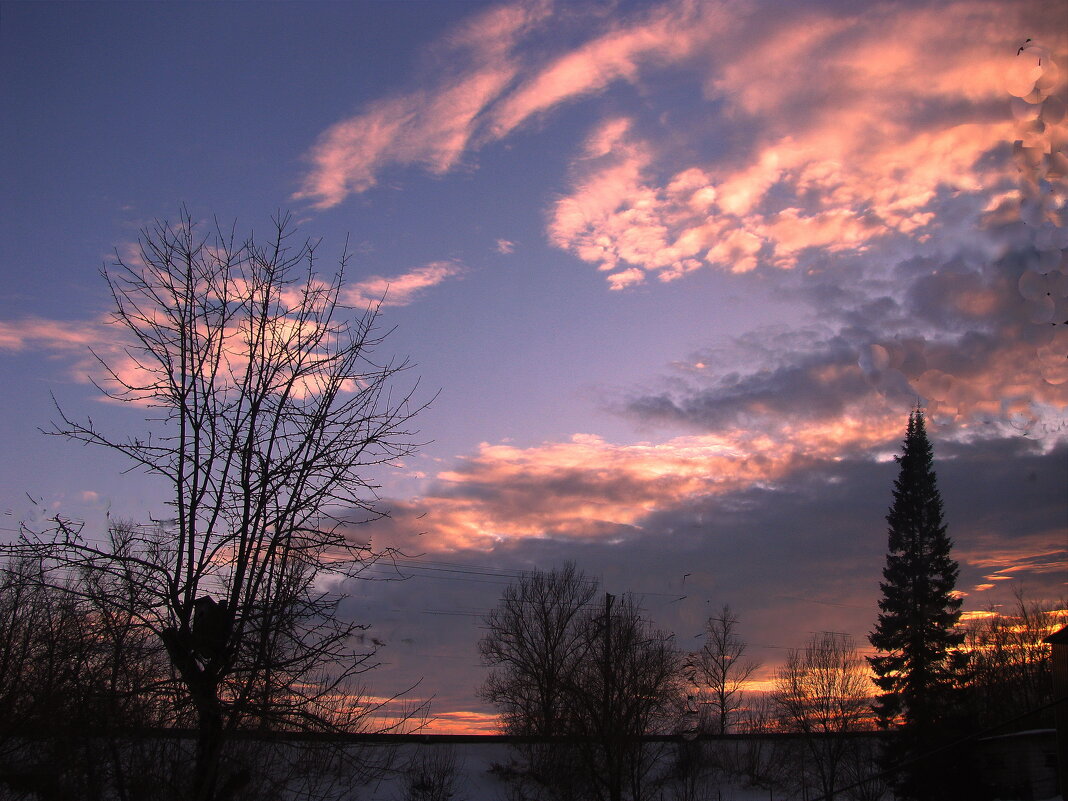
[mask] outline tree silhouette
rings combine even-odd
[[[134,468],[162,478],[170,486],[172,518],[156,526],[131,526],[105,540],[84,535],[78,523],[56,517],[50,530],[25,530],[14,552],[37,554],[56,566],[56,582],[71,570],[95,576],[137,599],[136,621],[162,644],[196,719],[197,745],[190,798],[207,801],[236,793],[242,771],[219,775],[226,733],[243,726],[329,731],[358,719],[361,708],[350,680],[373,664],[372,655],[353,653],[352,637],[363,626],[337,618],[341,580],[360,576],[370,563],[384,556],[346,535],[353,520],[378,516],[367,467],[390,462],[414,450],[408,423],[417,410],[409,392],[394,392],[395,381],[407,365],[375,357],[382,338],[375,305],[351,315],[343,304],[344,253],[333,276],[317,275],[313,242],[294,243],[288,216],[276,220],[270,237],[239,240],[223,230],[204,238],[185,211],[177,225],[160,222],[142,232],[138,256],[117,262],[103,272],[114,301],[113,320],[126,346],[118,357],[97,357],[105,374],[97,385],[108,398],[144,412],[148,432],[131,438],[104,431],[92,419],[76,420],[63,412],[51,433],[120,453]]]
[[[586,643],[582,633],[583,613],[597,592],[597,583],[569,562],[559,569],[532,572],[506,588],[497,607],[486,616],[487,634],[478,642],[482,661],[491,668],[480,691],[482,697],[498,706],[505,728],[509,734],[547,736],[566,734],[567,703],[564,692],[585,652]]]
[[[108,789],[121,791],[113,797],[132,797],[136,784],[166,783],[168,767],[175,756],[173,745],[160,738],[129,738],[127,731],[166,725],[180,712],[175,703],[167,658],[161,643],[133,621],[124,599],[111,596],[114,587],[103,586],[96,575],[71,573],[65,586],[50,581],[48,565],[30,555],[0,562],[0,709],[5,710],[0,723],[0,785],[42,798],[109,798]]]
[[[603,610],[588,609],[581,630],[587,646],[568,691],[571,732],[580,735],[578,751],[592,781],[588,789],[588,797],[602,801],[622,801],[625,797],[635,801],[650,797],[648,781],[658,756],[642,743],[642,735],[666,731],[677,718],[681,700],[681,660],[671,641],[672,636],[653,627],[642,615],[632,596],[627,595],[619,599],[606,593]]]
[[[560,798],[586,798],[613,801],[644,799],[656,755],[642,741],[642,735],[666,731],[679,711],[681,661],[667,634],[654,628],[642,615],[634,599],[605,594],[603,606],[592,602],[599,584],[569,563],[559,570],[530,572],[506,590],[499,604],[484,620],[488,631],[479,644],[483,663],[491,669],[480,693],[499,707],[507,733],[544,737],[569,736],[571,743],[541,741],[519,749],[523,764],[520,779]]]
[[[744,687],[751,675],[761,666],[756,660],[742,660],[748,645],[738,634],[738,616],[728,605],[724,605],[718,616],[710,616],[706,623],[704,647],[687,658],[685,666],[691,681],[700,691],[707,691],[707,704],[713,712],[706,719],[702,718],[700,722],[702,729],[714,734],[727,734],[731,729],[736,713],[742,705]]]
[[[950,651],[961,644],[964,635],[955,629],[960,616],[961,598],[953,594],[959,567],[950,554],[953,543],[946,533],[942,502],[933,465],[933,450],[928,438],[922,410],[911,411],[901,456],[895,457],[901,470],[894,484],[893,501],[888,514],[889,544],[877,625],[868,638],[879,654],[869,658],[881,694],[874,707],[882,725],[895,725],[902,730],[890,755],[893,761],[909,761],[912,766],[902,778],[899,790],[909,797],[926,798],[936,791],[929,775],[935,768],[917,760],[936,744],[951,679],[948,661]]]
[[[783,714],[785,725],[802,734],[805,747],[811,759],[811,768],[817,779],[824,799],[834,798],[847,762],[850,743],[846,735],[863,729],[870,696],[870,683],[861,658],[856,651],[852,637],[834,632],[814,634],[803,650],[791,649],[785,664],[777,672],[774,699]]]

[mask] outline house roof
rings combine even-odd
[[[1068,644],[1068,625],[1065,625],[1064,627],[1045,638],[1042,642],[1057,645]]]

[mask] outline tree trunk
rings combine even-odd
[[[216,801],[216,788],[218,783],[223,734],[222,719],[216,699],[203,699],[208,703],[202,704],[198,702],[199,711],[194,778],[194,800],[199,801]]]

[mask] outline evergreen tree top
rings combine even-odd
[[[919,408],[910,411],[905,439],[903,445],[903,453],[895,458],[900,463],[911,458],[918,458],[928,462],[933,461],[933,450],[927,435],[924,412]]]

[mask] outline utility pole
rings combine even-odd
[[[612,710],[614,701],[614,667],[612,663],[612,608],[615,596],[605,592],[605,620],[603,650],[603,666],[602,733],[605,751],[609,797],[610,801],[621,801],[622,795],[621,755],[617,747],[618,733],[614,731],[616,722],[613,718]]]

